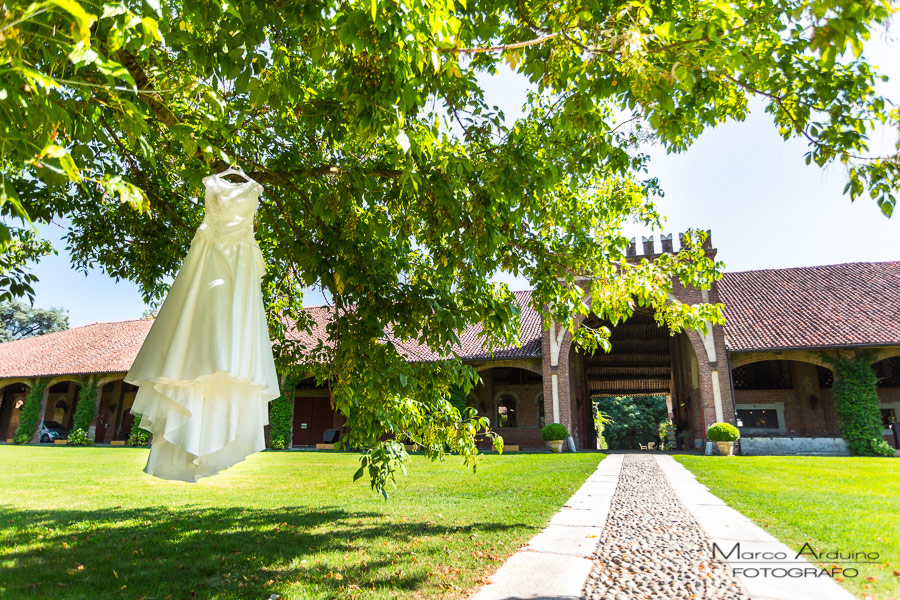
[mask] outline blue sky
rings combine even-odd
[[[725,262],[727,271],[818,265],[844,262],[900,260],[900,215],[886,220],[872,201],[863,198],[852,204],[841,192],[846,179],[841,166],[824,170],[804,165],[805,143],[798,140],[782,141],[768,116],[756,105],[750,117],[742,123],[731,122],[705,133],[686,153],[668,156],[661,148],[651,147],[651,174],[659,178],[666,195],[656,203],[667,220],[665,232],[679,232],[689,227],[711,229],[719,259]],[[139,318],[145,307],[135,285],[125,281],[116,282],[96,269],[85,275],[71,270],[61,237],[64,232],[57,226],[41,229],[56,245],[60,255],[46,258],[33,269],[38,276],[35,305],[41,307],[60,306],[68,310],[72,327],[96,322]],[[900,54],[895,43],[880,36],[866,47],[866,56],[892,78],[882,92],[900,102]],[[525,83],[509,73],[486,82],[489,103],[500,105],[510,118],[516,116],[526,89]],[[515,289],[527,288],[527,282],[500,274],[498,280],[507,281]],[[321,303],[321,294],[310,293],[306,304]]]

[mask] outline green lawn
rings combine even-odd
[[[784,457],[729,457],[677,456],[678,460],[715,494],[763,527],[792,549],[797,550],[807,541],[818,551],[874,551],[881,555],[878,565],[859,565],[859,574],[856,578],[845,577],[842,584],[859,597],[883,599],[900,597],[900,461],[878,458]]]
[[[595,468],[602,456],[597,454],[487,455],[474,474],[464,469],[458,458],[434,465],[417,456],[387,503],[364,482],[351,483],[359,457],[342,453],[262,453],[216,477],[194,484],[161,481],[141,473],[147,450],[136,449],[0,446],[0,598],[153,598],[250,598],[264,600],[273,592],[285,599],[347,598],[451,598],[463,596],[542,527]]]

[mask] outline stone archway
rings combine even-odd
[[[641,395],[653,391],[678,399],[670,405],[689,432],[687,439],[694,439],[690,446],[700,446],[706,427],[716,421],[734,422],[734,411],[722,326],[711,326],[707,332],[687,331],[671,336],[664,330],[673,347],[669,354],[677,347],[678,360],[669,365],[669,373],[660,375],[661,379],[669,378],[673,384],[666,390],[631,389],[627,384],[620,389],[621,395]],[[576,446],[592,449],[594,441],[593,423],[588,400],[592,390],[582,383],[584,379],[573,343],[572,331],[552,322],[551,327],[544,332],[544,348],[549,349],[544,358],[545,406],[548,422],[555,421],[564,424],[572,432]],[[615,327],[628,327],[630,322],[640,326],[656,321],[644,318],[645,323],[636,323],[635,319],[641,320],[639,310],[633,317]],[[596,316],[576,318],[579,328],[588,319]]]
[[[0,440],[5,441],[13,438],[19,421],[19,414],[24,404],[25,399],[31,387],[26,380],[6,380],[0,388]]]
[[[480,368],[481,382],[475,387],[470,395],[470,399],[480,416],[486,416],[490,421],[491,427],[501,435],[507,444],[533,448],[543,447],[543,443],[540,435],[541,421],[541,412],[536,400],[544,393],[542,377],[537,368],[528,368],[520,362],[508,365],[497,364]]]
[[[822,438],[839,438],[840,430],[831,392],[831,369],[822,356],[809,352],[775,353],[755,353],[751,355],[738,355],[732,363],[732,374],[737,421],[743,437],[749,439],[762,436]]]

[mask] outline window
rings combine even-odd
[[[738,427],[742,433],[753,434],[783,434],[787,432],[784,414],[784,403],[779,402],[771,403],[751,403],[737,404],[735,412]]]
[[[885,359],[874,364],[873,368],[878,378],[878,387],[885,388],[895,388],[900,387],[900,357],[892,357],[894,358]]]
[[[544,396],[543,392],[537,395],[536,400],[538,416],[538,427],[542,429],[545,425],[545,415]]]
[[[739,424],[742,429],[777,430],[779,429],[778,411],[773,408],[771,409],[739,409],[736,411]]]
[[[819,385],[820,389],[831,389],[833,382],[833,373],[831,370],[821,366],[817,366],[817,373]]]
[[[517,399],[511,394],[502,394],[498,399],[497,403],[498,417],[498,427],[517,427]]]
[[[773,360],[754,363],[735,368],[732,373],[733,377],[734,389],[739,390],[757,390],[792,389],[792,384],[790,370],[790,361]]]

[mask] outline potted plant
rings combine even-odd
[[[561,453],[564,441],[568,439],[569,433],[567,429],[564,425],[557,423],[552,423],[545,426],[541,431],[542,438],[546,443],[551,452],[556,453]]]
[[[739,430],[734,426],[728,423],[720,422],[710,426],[707,431],[707,437],[710,441],[715,442],[721,455],[726,456],[734,456],[734,442],[740,438]]]

